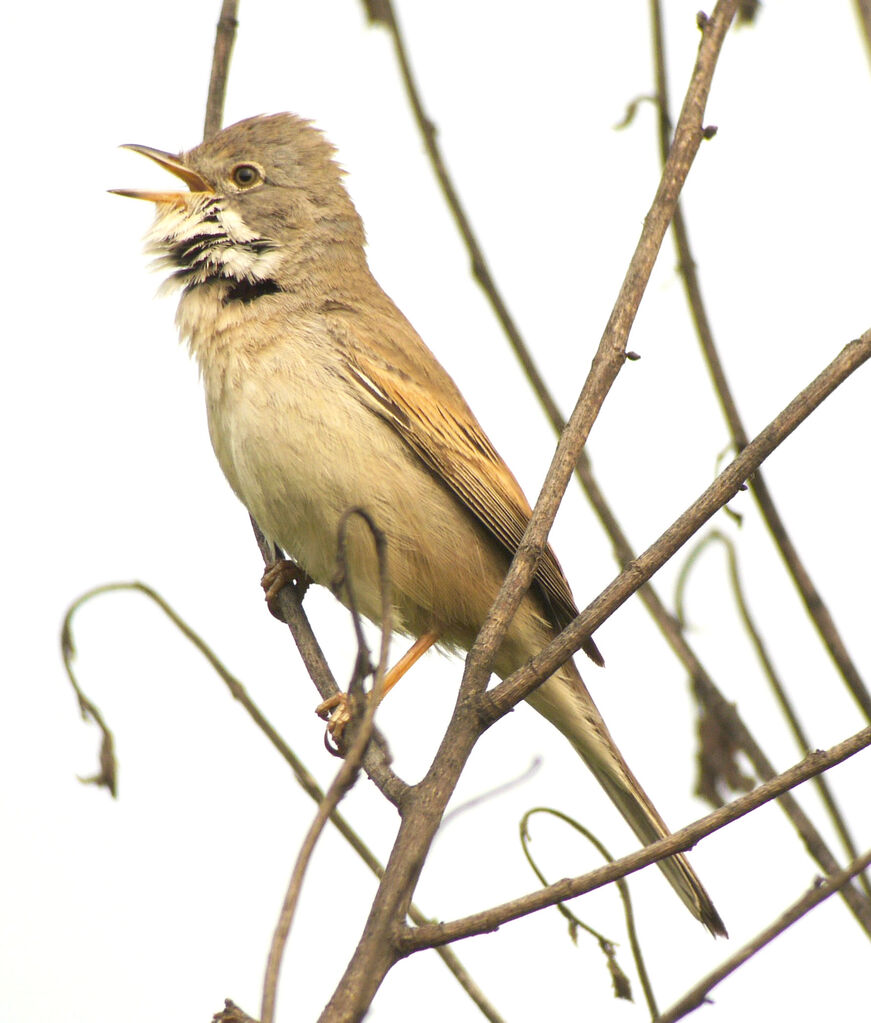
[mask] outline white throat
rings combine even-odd
[[[164,203],[158,205],[155,223],[146,237],[146,252],[157,254],[153,267],[172,271],[160,291],[169,291],[222,281],[252,284],[273,279],[279,263],[279,253],[271,241],[248,228],[237,213],[225,207],[221,198],[202,195],[192,195],[191,200],[183,205]]]

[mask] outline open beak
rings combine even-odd
[[[134,144],[126,144],[121,147],[142,154],[157,163],[183,181],[192,192],[201,192],[214,194],[214,189],[199,175],[183,163],[179,156],[145,146]],[[167,191],[151,191],[120,189],[111,189],[110,192],[123,196],[159,203],[183,204],[186,199],[186,193]]]

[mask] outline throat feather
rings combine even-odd
[[[221,289],[223,303],[239,301],[248,303],[262,296],[281,290],[275,276],[279,259],[276,245],[270,240],[249,229],[235,212],[227,208],[220,197],[192,196],[191,200],[182,206],[163,204],[158,207],[155,223],[146,241],[147,250],[157,256],[153,266],[172,271],[162,290],[176,290],[180,288],[186,293],[203,285],[221,283],[229,286]]]

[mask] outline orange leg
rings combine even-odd
[[[419,660],[421,656],[435,644],[440,639],[440,631],[430,630],[418,638],[411,647],[385,675],[381,696],[382,700],[411,667]]]
[[[411,647],[385,675],[381,695],[382,701],[387,693],[440,637],[440,631],[430,630],[418,638]],[[327,722],[327,732],[337,744],[337,748],[341,749],[342,735],[350,719],[347,694],[341,692],[335,694],[316,708],[316,713]],[[328,744],[328,749],[333,750]]]

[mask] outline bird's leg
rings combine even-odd
[[[400,659],[385,675],[381,695],[381,701],[387,694],[419,659],[428,650],[439,640],[441,634],[439,630],[429,630],[419,637],[404,655]]]
[[[419,659],[429,649],[437,642],[441,634],[439,630],[429,630],[418,638],[405,654],[400,659],[385,675],[380,698],[382,701],[386,695]],[[340,748],[343,731],[351,718],[347,693],[339,692],[322,702],[316,709],[316,713],[327,722],[327,730],[329,735]]]
[[[314,580],[297,564],[287,559],[279,558],[266,565],[261,580],[261,585],[264,590],[266,601],[271,614],[283,623],[284,618],[280,610],[277,599],[280,592],[286,585],[291,585],[295,590],[298,598],[301,602],[308,588]]]

